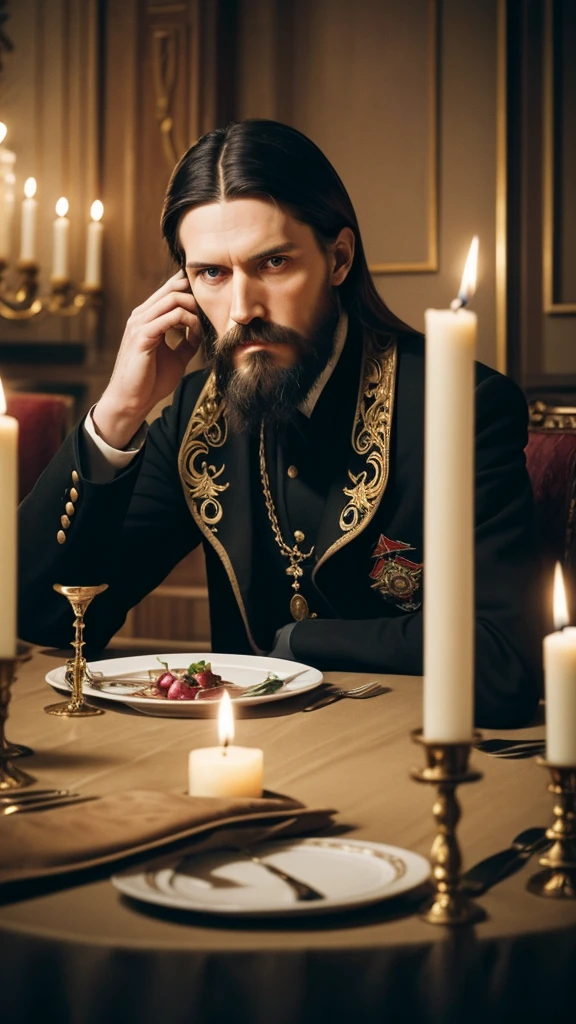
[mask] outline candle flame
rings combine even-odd
[[[4,415],[7,411],[7,407],[6,402],[4,391],[1,379],[0,380],[0,415]]]
[[[6,125],[2,122],[0,122],[0,144],[3,142],[6,137],[7,133],[7,129]]]
[[[554,626],[558,631],[568,624],[569,620],[567,605],[566,594],[562,570],[560,563],[557,561],[555,565],[554,578],[553,609]]]
[[[218,717],[218,729],[219,741],[223,748],[231,744],[234,738],[234,719],[231,699],[227,691],[225,691],[221,699]]]
[[[92,220],[96,222],[101,220],[103,215],[104,209],[102,202],[100,200],[96,200],[91,204],[90,215]]]
[[[479,243],[479,236],[474,236],[472,240],[466,261],[460,288],[458,294],[458,298],[451,303],[451,308],[455,310],[468,304],[475,293],[476,287],[477,267]]]
[[[59,217],[65,217],[69,209],[69,205],[68,201],[65,197],[61,197],[57,202],[55,207],[56,213]]]
[[[33,177],[29,177],[24,184],[24,193],[27,198],[32,198],[35,196],[37,187],[36,179]]]

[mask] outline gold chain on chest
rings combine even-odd
[[[282,535],[273,500],[270,487],[270,482],[266,466],[264,424],[262,424],[260,433],[259,460],[261,480],[268,516],[276,542],[283,556],[289,559],[289,566],[285,569],[286,574],[292,577],[292,588],[294,592],[290,602],[290,610],[293,617],[297,622],[310,617],[309,607],[305,598],[300,592],[300,579],[304,573],[301,564],[313,555],[314,551],[313,545],[308,552],[301,551],[297,542],[292,546],[286,543]]]

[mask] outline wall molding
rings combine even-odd
[[[545,0],[543,83],[544,95],[543,118],[543,312],[549,315],[576,315],[576,302],[556,302],[555,297],[555,257],[554,252],[556,209],[554,189],[555,173],[555,131],[554,38],[554,0]]]
[[[428,115],[429,121],[428,144],[428,185],[427,256],[424,261],[376,262],[369,264],[370,273],[376,275],[422,273],[433,273],[438,271],[439,170],[439,63],[438,58],[439,36],[439,13],[438,0],[428,0]]]

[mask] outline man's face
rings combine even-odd
[[[277,420],[287,419],[308,391],[330,358],[338,313],[334,286],[342,281],[342,254],[323,253],[310,227],[295,220],[290,214],[271,202],[252,198],[209,204],[189,210],[182,218],[179,232],[191,288],[198,305],[209,359],[215,369],[218,387],[226,393],[237,428],[254,427],[264,417]]]

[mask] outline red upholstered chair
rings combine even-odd
[[[19,497],[20,501],[28,494],[72,427],[74,400],[71,396],[51,394],[13,392],[6,395],[7,413],[19,421],[19,439],[18,452],[19,474]]]
[[[553,563],[558,560],[563,565],[572,623],[576,622],[576,408],[550,407],[540,400],[530,403],[529,441],[526,451],[527,465],[533,488],[537,512],[541,551],[544,562],[545,579],[550,581],[550,606],[552,597]]]

